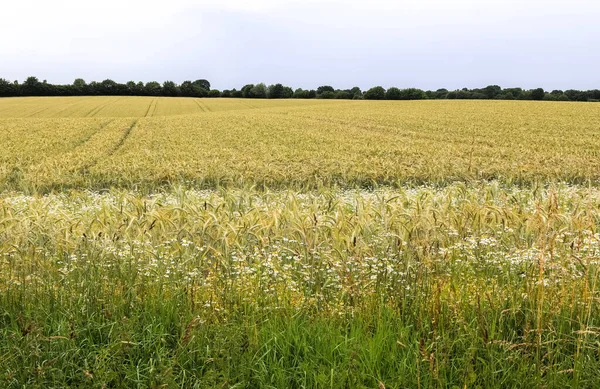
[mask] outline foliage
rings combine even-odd
[[[174,97],[178,95],[180,93],[177,88],[175,83],[171,81],[165,81],[163,84],[162,88],[162,92],[163,96],[167,96]]]
[[[299,88],[295,90],[292,97],[295,98],[308,98],[308,91],[301,89],[303,88]]]
[[[335,89],[331,86],[327,86],[327,85],[325,86],[319,86],[316,91],[317,97],[325,92],[335,92]]]
[[[221,92],[219,90],[213,89],[214,90],[210,90],[207,97],[214,98],[222,97],[221,96]]]
[[[19,90],[18,86],[2,78],[0,78],[0,97],[9,97],[18,95],[19,91]]]
[[[160,96],[162,93],[162,89],[161,85],[157,82],[153,81],[146,83],[144,87],[144,93],[148,96]]]
[[[317,93],[317,97],[321,99],[334,99],[336,95],[334,91],[331,91],[327,90],[318,95]]]
[[[344,99],[349,100],[347,99],[352,99],[353,96],[347,91],[336,91],[335,96],[336,99]]]
[[[419,100],[426,99],[427,96],[423,90],[415,88],[406,88],[408,89],[404,89],[400,90],[400,99],[405,100]]]
[[[392,88],[387,89],[385,93],[385,99],[388,100],[399,100],[401,97],[401,93],[400,89],[395,87],[390,87]]]
[[[264,83],[261,83],[254,85],[250,92],[251,97],[254,98],[266,98],[267,96],[267,88],[265,84]]]
[[[385,99],[385,92],[386,92],[384,88],[380,86],[378,86],[370,89],[364,93],[364,98],[368,100],[381,100]]]
[[[541,100],[544,98],[545,94],[545,92],[543,88],[538,88],[531,91],[531,98],[534,100]]]
[[[276,84],[274,85],[270,85],[268,88],[267,93],[267,97],[270,98],[274,99],[283,98],[284,96],[284,86],[281,84]]]
[[[234,89],[224,94],[220,93],[220,97],[249,98],[282,98],[365,99],[409,100],[432,99],[484,99],[511,100],[582,101],[593,102],[600,101],[600,90],[596,89],[584,91],[574,90],[561,91],[557,90],[547,93],[541,88],[526,90],[519,88],[503,88],[497,85],[489,85],[483,88],[453,90],[441,89],[434,91],[426,91],[416,88],[399,89],[392,86],[382,97],[379,87],[371,88],[372,93],[366,97],[358,86],[348,89],[336,89],[328,85],[321,86],[314,90],[293,89],[280,83],[268,86],[261,84],[247,84],[239,90]],[[140,82],[129,81],[124,85],[109,79],[99,83],[94,81],[88,83],[79,77],[72,85],[55,85],[40,81],[35,77],[29,77],[21,84],[0,79],[0,97],[27,96],[87,96],[96,95],[119,96],[159,96],[208,97],[211,90],[209,81],[202,79],[191,81],[187,80],[178,85],[172,81],[166,81],[161,85],[155,82],[144,84]],[[209,97],[217,97],[215,91]]]

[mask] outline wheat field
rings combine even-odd
[[[113,186],[151,190],[156,187],[181,182],[200,187],[256,185],[271,188],[314,188],[320,185],[350,187],[394,186],[476,180],[499,180],[513,184],[528,184],[553,180],[575,183],[596,182],[600,176],[600,145],[597,141],[597,132],[600,127],[600,105],[572,103],[427,101],[423,102],[309,101],[112,97],[87,97],[83,98],[45,98],[5,99],[0,101],[0,140],[3,150],[0,160],[0,189],[37,193],[73,188],[104,189]]]
[[[599,305],[600,223],[600,106],[596,104],[507,101],[423,101],[415,102],[258,100],[122,97],[0,98],[0,387],[13,388],[91,387],[102,388],[346,388],[599,387],[600,313]]]

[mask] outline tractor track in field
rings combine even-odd
[[[123,99],[123,97],[119,98],[113,99],[103,104],[101,104],[88,112],[85,116],[86,117],[93,117],[96,115],[103,109],[107,106],[118,101]]]
[[[54,114],[57,115],[76,105],[80,103],[81,102],[76,102],[69,104],[68,104],[58,111]],[[56,116],[54,117],[58,117],[62,118],[64,116]]]
[[[453,140],[442,138],[438,135],[433,134],[429,134],[422,132],[397,126],[382,124],[373,124],[371,125],[359,124],[353,121],[349,121],[333,118],[313,117],[299,114],[287,113],[286,115],[307,120],[336,125],[341,125],[360,129],[372,132],[377,132],[396,131],[400,130],[402,131],[399,135],[408,138],[412,138],[419,137],[417,138],[438,142],[462,143],[462,140]],[[285,115],[280,113],[279,115]]]
[[[259,108],[248,103],[240,101],[241,104],[250,109],[256,109]]]
[[[125,131],[121,137],[113,147],[105,153],[92,160],[88,163],[78,169],[79,174],[87,174],[91,168],[98,164],[101,159],[108,158],[114,155],[125,143],[130,136],[133,130],[136,126],[139,120],[140,119],[135,119]]]
[[[35,165],[42,165],[49,160],[58,159],[64,158],[64,155],[75,151],[79,148],[84,146],[88,142],[96,135],[113,122],[116,120],[112,119],[102,123],[99,127],[95,128],[92,132],[83,138],[74,143],[70,149],[57,153],[56,155],[48,156]],[[75,168],[70,171],[76,170]],[[82,169],[86,167],[84,166]]]
[[[39,113],[46,111],[54,107],[51,106],[49,107],[43,108],[39,110],[33,112],[23,117],[26,118],[31,118],[38,114]]]
[[[201,112],[208,112],[204,106],[197,100],[194,100],[194,101],[198,107],[203,111]]]
[[[151,116],[154,117],[156,114],[158,103],[160,100],[160,98],[157,98],[156,101],[155,105],[154,103],[154,108]]]
[[[213,112],[213,110],[207,105],[203,102],[197,101],[197,103],[204,112]]]
[[[101,131],[113,122],[116,119],[112,119],[107,121],[103,123],[96,129],[90,134],[77,142],[74,145],[69,151],[72,151],[82,146],[86,143],[90,141],[90,139]]]
[[[84,115],[84,117],[92,117],[98,112],[105,106],[109,104],[111,102],[108,102],[104,104],[100,104],[100,105],[95,107]]]
[[[153,117],[156,111],[157,101],[158,103],[158,98],[154,98],[150,103],[144,117]],[[150,114],[150,112],[152,109],[152,114]]]
[[[122,137],[121,137],[117,143],[105,156],[109,157],[115,154],[124,144],[131,134],[134,128],[137,124],[139,120],[140,119],[136,119],[126,130]]]

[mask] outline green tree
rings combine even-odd
[[[467,89],[465,88],[456,91],[456,99],[470,99],[473,97],[473,93]]]
[[[7,80],[0,78],[0,97],[7,97],[18,96],[18,84],[12,83]]]
[[[309,92],[308,90],[304,90],[301,88],[299,88],[295,90],[293,94],[293,98],[305,99],[309,98]]]
[[[43,91],[42,85],[39,81],[37,77],[29,76],[23,83],[21,87],[21,94],[24,96],[38,96],[42,95],[42,89]]]
[[[505,92],[501,94],[496,96],[495,98],[497,99],[504,100],[513,100],[515,99],[514,95],[510,92]]]
[[[219,90],[213,89],[209,91],[208,96],[208,97],[212,98],[216,98],[221,97],[221,92]]]
[[[496,85],[490,85],[484,88],[483,87],[482,93],[486,95],[488,99],[494,99],[498,94],[499,96],[502,92],[502,88],[500,86]]]
[[[267,93],[267,97],[271,99],[278,99],[283,98],[284,94],[284,87],[282,84],[278,83],[279,84],[270,85],[268,88]]]
[[[584,96],[582,92],[578,90],[569,89],[564,92],[564,94],[568,97],[570,101],[585,101],[587,100],[586,96]]]
[[[336,92],[327,90],[318,95],[317,93],[317,97],[321,99],[334,99],[335,97],[335,93]]]
[[[147,82],[144,87],[144,93],[149,96],[160,96],[161,94],[161,86],[158,82],[154,81],[150,81],[152,82]]]
[[[242,97],[245,98],[250,98],[254,97],[252,91],[254,87],[254,84],[248,84],[244,86],[243,86],[241,90]]]
[[[192,87],[194,86],[190,80],[185,80],[180,86],[180,91],[182,96],[187,97],[193,97],[194,88]]]
[[[516,87],[518,88],[505,88],[502,92],[506,94],[511,93],[515,99],[519,99],[522,93],[523,93],[523,90],[524,89]]]
[[[116,82],[110,79],[104,79],[99,85],[99,94],[104,95],[116,95],[117,93],[118,87]]]
[[[75,95],[84,95],[88,93],[88,86],[85,80],[81,78],[76,78],[78,79],[75,79],[72,85],[72,90]]]
[[[402,89],[400,92],[400,99],[405,100],[417,100],[426,99],[427,96],[423,90],[416,88],[405,88],[407,89]]]
[[[284,98],[290,98],[292,97],[294,92],[292,88],[287,86],[284,86],[283,97]]]
[[[196,81],[192,82],[186,79],[179,87],[179,89],[181,96],[190,97],[207,97],[209,92],[209,91],[204,88],[201,83]]]
[[[256,84],[251,90],[251,93],[253,98],[266,98],[267,96],[267,88],[265,84],[263,83],[258,83],[260,84]]]
[[[401,97],[401,92],[399,88],[395,87],[392,87],[388,89],[385,94],[385,99],[390,100],[399,100]]]
[[[530,95],[533,100],[541,100],[544,98],[545,94],[545,92],[543,88],[537,88],[532,90],[531,89]]]
[[[162,94],[163,96],[167,96],[174,97],[179,95],[180,91],[177,85],[172,81],[166,81],[163,83],[162,90]]]
[[[385,99],[385,92],[386,92],[384,88],[380,86],[377,86],[370,89],[366,92],[364,94],[364,98],[370,100],[381,100]]]
[[[204,79],[202,79],[194,81],[194,85],[195,84],[204,89],[207,91],[210,91],[211,87],[211,85],[209,81]]]
[[[331,86],[327,86],[327,85],[325,86],[319,86],[316,91],[316,94],[319,95],[323,94],[325,92],[335,92],[334,88]]]
[[[448,90],[444,88],[439,88],[441,89],[437,89],[432,95],[432,98],[437,99],[446,99],[449,92]]]
[[[210,83],[206,80],[199,80],[193,81],[186,80],[180,85],[179,90],[181,95],[187,97],[207,97],[210,89]]]
[[[353,98],[353,94],[352,96],[349,91],[343,90],[339,90],[335,92],[335,98],[338,99],[351,99]]]
[[[350,92],[353,97],[353,98],[357,98],[357,96],[363,97],[362,96],[362,92],[360,88],[356,86],[352,88],[351,87]]]

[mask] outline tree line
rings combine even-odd
[[[503,88],[497,85],[490,85],[484,88],[452,90],[442,89],[425,91],[417,88],[401,88],[391,87],[386,89],[378,85],[363,92],[358,86],[350,89],[335,89],[331,86],[321,86],[316,89],[307,90],[300,88],[294,90],[290,87],[278,83],[268,86],[263,83],[245,85],[240,89],[223,90],[211,89],[210,81],[203,79],[188,81],[178,84],[172,81],[166,81],[161,84],[155,81],[145,83],[130,81],[124,84],[109,79],[99,82],[93,81],[89,83],[79,77],[71,84],[57,85],[42,81],[35,77],[29,77],[21,83],[0,78],[0,97],[37,96],[81,96],[104,95],[135,96],[167,96],[223,98],[231,97],[238,98],[253,98],[348,99],[387,100],[457,99],[539,100],[562,101],[600,101],[600,90],[558,90],[546,91],[542,88],[531,89],[515,88]]]

